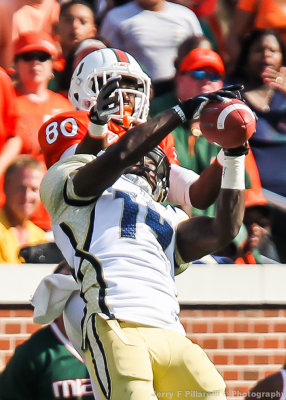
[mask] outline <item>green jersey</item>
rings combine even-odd
[[[0,376],[0,400],[56,400],[72,399],[94,400],[91,384],[87,369],[79,355],[61,332],[55,323],[54,323],[36,332],[25,342],[17,347],[13,356]]]

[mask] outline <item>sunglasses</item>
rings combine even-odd
[[[213,72],[207,72],[203,70],[192,70],[194,71],[189,71],[192,78],[196,80],[204,80],[206,79],[210,81],[215,82],[221,79],[221,75],[218,74]]]
[[[22,59],[24,61],[28,62],[33,61],[37,61],[44,62],[51,59],[51,55],[45,52],[26,52],[28,53],[24,53],[18,56],[18,59]]]

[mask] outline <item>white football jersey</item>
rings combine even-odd
[[[144,178],[133,175],[123,175],[97,199],[91,198],[80,198],[74,194],[72,177],[77,169],[93,159],[92,155],[76,155],[58,162],[48,171],[41,185],[41,197],[52,218],[55,240],[69,264],[74,268],[77,279],[81,284],[81,291],[86,304],[87,319],[93,313],[102,313],[108,318],[115,318],[147,325],[184,332],[178,317],[179,307],[174,280],[174,253],[177,224],[188,216],[181,210],[155,202],[151,197],[151,188]]]

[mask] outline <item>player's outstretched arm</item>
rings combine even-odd
[[[128,167],[136,163],[140,158],[159,144],[168,133],[187,120],[198,118],[202,109],[210,100],[223,101],[222,95],[214,92],[187,100],[148,121],[129,130],[118,142],[107,148],[105,152],[94,160],[80,169],[74,178],[74,191],[79,197],[100,196],[104,190],[113,184],[124,171]]]
[[[244,191],[245,187],[244,179],[245,173],[244,159],[245,157],[245,148],[232,154],[225,151],[228,155],[224,154],[222,181],[216,209],[216,214],[214,218],[210,218],[205,216],[198,217],[194,217],[180,224],[178,228],[177,237],[177,248],[181,257],[184,262],[188,262],[200,258],[206,254],[210,254],[217,250],[226,246],[238,233],[243,220],[245,205]]]
[[[205,209],[216,201],[220,191],[220,187],[222,172],[222,166],[216,161],[215,161],[201,173],[198,179],[190,186],[189,191],[189,196],[191,205],[199,209]]]
[[[215,202],[218,196],[220,189],[222,166],[217,160],[196,177],[194,173],[191,174],[189,170],[186,170],[179,166],[175,166],[171,172],[170,179],[171,184],[168,199],[171,203],[180,204],[189,204],[199,209],[205,209]],[[223,88],[216,92],[215,96],[220,96],[223,98],[237,99],[241,99],[240,91],[244,87],[241,85],[231,85]]]

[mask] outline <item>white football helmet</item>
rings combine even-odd
[[[134,58],[126,52],[117,49],[109,48],[105,48],[92,52],[83,58],[74,71],[71,81],[68,98],[77,110],[90,110],[96,103],[98,94],[103,84],[105,84],[108,78],[112,76],[119,75],[123,78],[128,78],[135,83],[135,89],[133,84],[129,87],[115,89],[119,96],[119,113],[111,115],[111,119],[124,122],[124,118],[128,115],[128,119],[131,124],[133,121],[140,122],[146,122],[149,110],[150,90],[151,81]],[[128,107],[124,102],[123,93],[135,95],[135,106],[132,112],[128,111]]]

